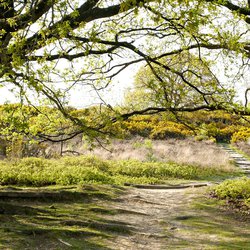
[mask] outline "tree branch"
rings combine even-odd
[[[206,0],[204,1],[214,3],[220,6],[226,7],[228,9],[234,12],[238,12],[240,15],[244,15],[245,17],[245,21],[250,24],[250,6],[246,7],[241,7],[237,5],[236,5],[231,2],[227,0],[222,0],[224,1],[218,0]],[[248,4],[249,2],[249,0],[248,0]]]

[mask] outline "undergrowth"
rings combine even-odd
[[[228,180],[223,182],[219,185],[214,188],[212,192],[214,196],[218,198],[219,199],[227,201],[227,203],[232,205],[234,207],[245,209],[249,211],[250,211],[250,179],[246,177],[241,178],[233,180]]]
[[[0,161],[0,185],[14,185],[35,186],[58,185],[67,185],[87,183],[112,184],[137,183],[143,183],[147,184],[162,183],[168,179],[175,178],[190,180],[204,180],[213,177],[220,177],[232,174],[232,169],[227,169],[211,167],[201,167],[193,165],[185,165],[169,162],[142,162],[134,160],[114,161],[116,160],[102,160],[96,157],[84,156],[77,157],[64,157],[59,159],[26,158],[13,161]]]

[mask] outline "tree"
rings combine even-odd
[[[114,77],[129,66],[144,61],[156,74],[158,69],[182,79],[185,84],[197,92],[193,79],[169,64],[168,57],[189,50],[203,63],[209,54],[215,56],[224,53],[225,62],[241,57],[243,61],[242,67],[238,69],[240,74],[244,73],[244,69],[249,66],[250,48],[249,38],[250,8],[247,1],[239,1],[238,6],[230,1],[210,0],[195,1],[173,0],[168,1],[130,0],[111,1],[103,0],[87,0],[83,1],[53,0],[0,0],[0,78],[3,85],[11,84],[19,89],[21,101],[27,101],[31,106],[30,89],[36,98],[45,98],[50,105],[54,104],[60,112],[76,126],[77,130],[94,136],[99,133],[104,133],[105,126],[120,119],[125,119],[134,114],[165,111],[168,107],[148,107],[143,110],[138,110],[128,113],[120,113],[108,105],[104,110],[109,115],[95,126],[69,113],[64,102],[66,93],[76,85],[82,86],[83,92],[86,85],[91,86],[97,91],[106,88]],[[203,105],[188,109],[188,111],[199,109],[237,109],[237,107],[222,103],[208,102]],[[248,110],[236,110],[247,115]],[[197,91],[201,95],[204,100],[204,91]],[[176,107],[176,111],[182,110]]]
[[[151,68],[148,65],[142,66],[136,75],[134,84],[136,90],[127,92],[126,100],[128,105],[140,105],[145,108],[150,106],[159,107],[165,107],[169,110],[175,110],[188,109],[192,110],[196,108],[200,109],[200,107],[210,105],[220,105],[232,103],[234,96],[234,90],[228,86],[221,86],[220,83],[216,77],[211,71],[209,67],[211,63],[201,60],[190,53],[186,51],[160,60],[159,62],[164,65],[167,65],[175,70],[172,71],[165,71],[159,64]]]

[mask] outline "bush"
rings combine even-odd
[[[184,139],[185,137],[193,135],[193,132],[188,129],[187,128],[187,127],[182,124],[174,123],[176,122],[166,121],[162,121],[155,125],[151,132],[150,137],[154,139],[160,139],[173,138]]]
[[[74,185],[84,183],[120,184],[125,182],[154,183],[162,183],[169,179],[178,178],[190,180],[193,179],[205,179],[214,176],[223,176],[231,173],[219,168],[209,167],[202,167],[196,166],[162,162],[142,162],[133,160],[119,161],[105,161],[94,157],[81,156],[77,157],[65,157],[57,160],[36,158],[26,158],[9,162],[5,161],[0,161],[0,185],[25,185],[29,186],[62,185]]]
[[[248,141],[248,140],[250,137],[250,128],[249,128],[243,127],[245,128],[242,128],[238,131],[234,133],[231,139],[231,142],[235,143],[236,142],[244,142]]]
[[[250,179],[246,177],[243,178],[235,180],[229,180],[225,181],[216,187],[215,187],[213,192],[217,198],[224,200],[232,201],[236,203],[241,203],[243,202],[246,206],[250,208]]]
[[[153,139],[179,138],[182,139],[188,136],[194,135],[193,134],[193,132],[184,125],[177,122],[167,120],[167,119],[160,116],[160,115],[151,116],[147,115],[149,116],[138,116],[134,117],[129,120],[124,122],[124,125],[130,133],[132,135],[138,135],[144,137],[149,137]]]

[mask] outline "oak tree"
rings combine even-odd
[[[183,52],[188,51],[197,58],[191,63],[206,65],[204,76],[210,71],[214,77],[211,88],[216,84],[220,87],[221,82],[206,63],[206,59],[221,60],[222,65],[228,68],[232,65],[237,68],[237,72],[241,77],[247,74],[250,55],[249,29],[250,19],[250,7],[248,2],[244,0],[239,1],[201,0],[162,0],[158,1],[142,0],[87,0],[83,1],[53,0],[0,0],[0,72],[1,84],[13,86],[19,90],[21,100],[33,105],[33,100],[45,99],[49,105],[54,105],[77,129],[94,137],[97,133],[103,133],[106,126],[120,119],[126,119],[130,116],[139,113],[161,112],[169,109],[177,111],[190,111],[200,109],[214,110],[219,109],[227,109],[244,114],[249,114],[248,110],[235,105],[231,99],[227,101],[218,97],[218,86],[215,91],[210,91],[203,80],[198,87],[195,81],[199,78],[190,65],[188,71],[184,71],[172,64],[170,58],[181,56]],[[108,105],[104,108],[104,115],[95,123],[73,115],[65,108],[65,95],[76,86],[80,86],[83,93],[89,85],[96,91],[105,89],[120,72],[140,62],[145,62],[158,80],[161,87],[167,78],[177,77],[183,87],[183,95],[187,101],[194,93],[198,100],[194,105],[188,107],[184,105],[165,105],[165,102],[139,110],[134,110],[128,113],[120,112]],[[166,91],[169,99],[173,94],[171,87],[166,85]],[[239,61],[243,64],[235,66],[234,62]],[[165,80],[160,76],[163,72]],[[178,98],[177,92],[174,98]]]

